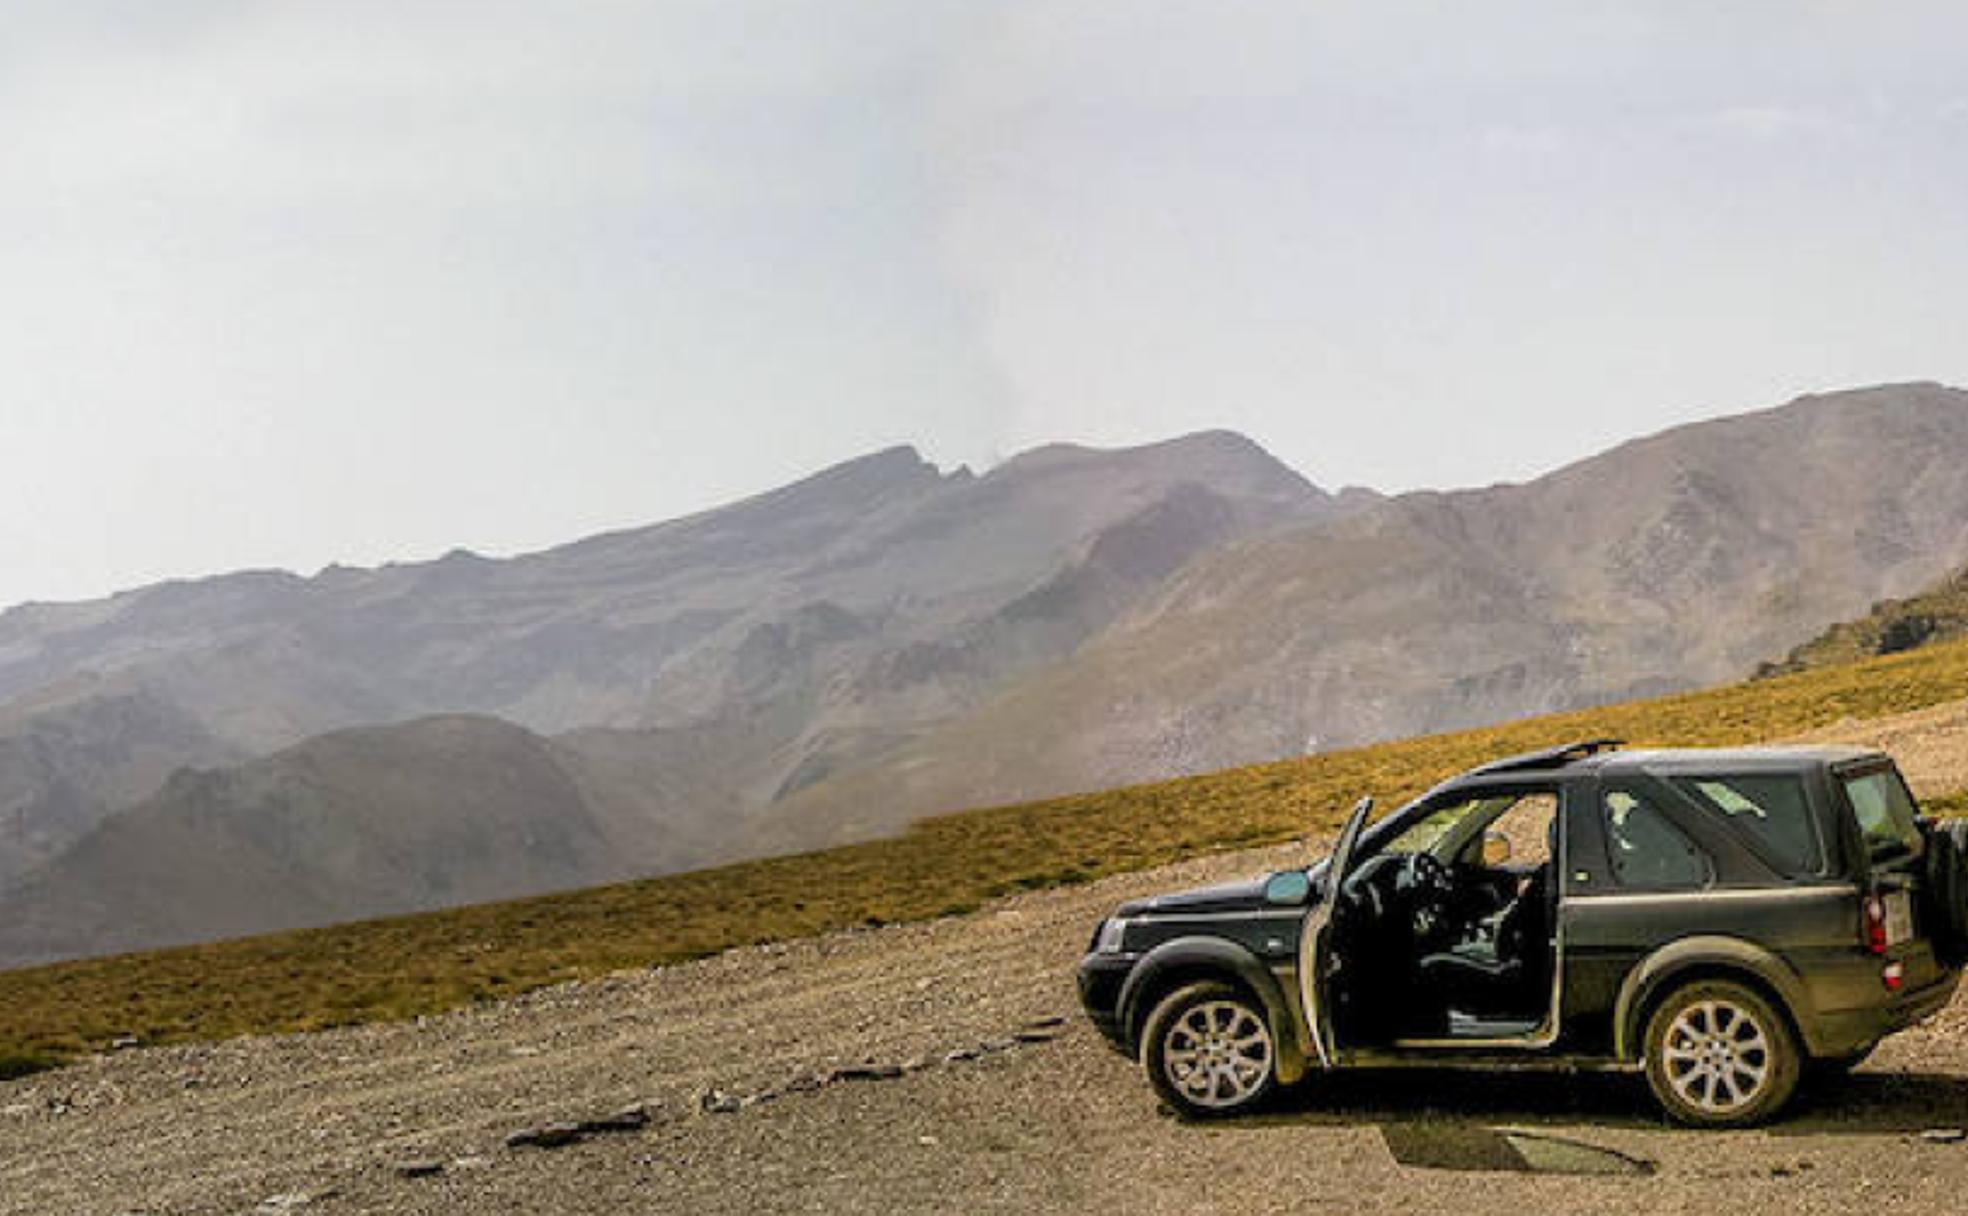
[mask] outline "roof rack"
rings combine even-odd
[[[1471,775],[1557,768],[1621,746],[1626,741],[1612,738],[1598,738],[1578,741],[1546,749],[1500,759],[1471,770]]]

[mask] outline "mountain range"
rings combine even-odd
[[[533,893],[878,835],[936,811],[1151,779],[1736,678],[1879,600],[1915,593],[1968,561],[1968,392],[1915,383],[1818,395],[1637,440],[1522,485],[1390,496],[1316,488],[1245,438],[1217,431],[1115,452],[1055,444],[978,474],[941,471],[907,448],[879,452],[738,505],[504,560],[457,552],[433,562],[317,573],[250,572],[151,586],[90,603],[24,605],[0,614],[0,964],[38,961]]]

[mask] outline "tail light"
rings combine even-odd
[[[1888,949],[1888,940],[1885,903],[1878,894],[1868,895],[1864,902],[1864,919],[1862,936],[1864,947],[1873,955],[1885,955]]]

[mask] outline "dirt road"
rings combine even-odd
[[[974,1212],[1595,1211],[1960,1211],[1968,1191],[1968,1143],[1923,1139],[1926,1130],[1968,1127],[1968,1002],[1889,1044],[1855,1077],[1809,1096],[1781,1126],[1742,1134],[1669,1130],[1630,1079],[1355,1077],[1308,1088],[1266,1118],[1199,1128],[1163,1118],[1132,1065],[1107,1050],[1077,1017],[1070,971],[1095,920],[1123,897],[1286,865],[1309,851],[1282,849],[1223,856],[1073,889],[1023,895],[968,916],[738,951],[703,962],[560,988],[413,1024],[203,1046],[129,1050],[0,1087],[0,1213]],[[1618,1150],[1654,1166],[1647,1176],[1555,1176],[1510,1170],[1492,1129],[1524,1127]],[[1965,707],[1904,729],[1893,741],[1918,779],[1960,764]],[[567,1147],[507,1146],[511,1132],[616,1115],[635,1104],[649,1117],[645,1127],[595,1131]],[[851,1078],[807,1089],[814,1074],[847,1069]],[[738,1110],[705,1114],[704,1095]]]

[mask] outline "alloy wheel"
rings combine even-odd
[[[1247,1102],[1264,1087],[1272,1071],[1273,1045],[1268,1027],[1247,1005],[1231,1000],[1212,1000],[1193,1005],[1174,1021],[1164,1036],[1162,1057],[1168,1080],[1189,1101],[1206,1108],[1227,1108]]]
[[[1668,1027],[1662,1049],[1667,1082],[1687,1104],[1717,1116],[1729,1116],[1754,1104],[1770,1081],[1773,1057],[1768,1036],[1753,1013],[1728,999],[1707,999],[1680,1010]]]

